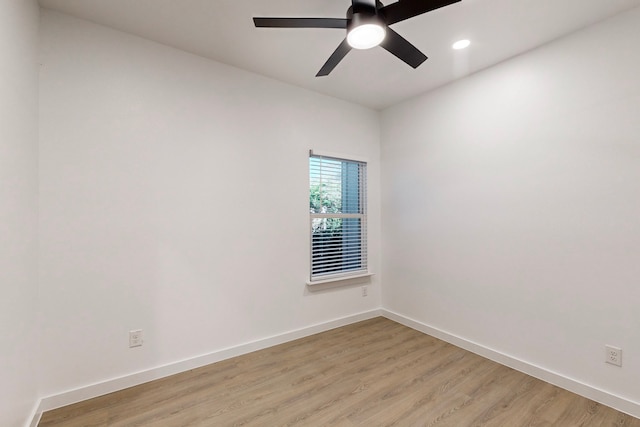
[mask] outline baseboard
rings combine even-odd
[[[386,309],[381,309],[381,315],[389,319],[474,353],[491,360],[552,384],[637,418],[640,418],[640,403],[629,400],[584,383],[522,360],[497,351],[487,347],[407,317]]]
[[[26,427],[37,427],[42,415],[42,411],[40,408],[41,404],[41,400],[35,404],[35,405],[29,417],[27,422]]]
[[[58,408],[152,381],[224,360],[312,335],[361,321],[377,317],[383,315],[379,309],[372,310],[287,332],[229,348],[224,349],[192,358],[153,368],[128,375],[97,383],[42,398],[29,425],[31,427],[36,427],[43,412]]]

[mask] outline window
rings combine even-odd
[[[309,159],[310,185],[311,270],[310,277],[311,282],[363,274],[367,274],[366,185],[366,163],[362,162],[311,154]]]

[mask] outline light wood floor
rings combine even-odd
[[[510,426],[640,426],[640,420],[626,415],[383,318],[376,318],[221,362],[195,370],[45,413],[39,426],[85,427],[90,426],[335,426]]]

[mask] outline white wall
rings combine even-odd
[[[43,11],[40,129],[40,270],[44,358],[41,396],[50,395],[378,308],[380,304],[380,245],[378,113],[53,12]],[[639,54],[633,42],[639,35],[636,10],[419,98],[387,110],[382,114],[385,284],[382,305],[390,311],[631,401],[640,402],[637,330],[640,326],[637,279],[640,268],[638,108],[640,104]],[[312,148],[370,158],[370,254],[374,277],[368,298],[361,298],[359,285],[309,293],[304,284],[307,273],[307,150]],[[27,287],[11,316],[32,326],[34,287]],[[33,164],[23,177],[31,187],[21,192],[23,221],[33,214]],[[624,348],[623,369],[603,363],[605,342]],[[22,365],[9,380],[31,378],[26,361],[2,352],[2,360]],[[136,349],[127,349],[127,331],[144,328],[145,345]],[[26,406],[36,390],[27,380],[22,400]]]
[[[0,425],[8,427],[22,425],[36,403],[37,393],[36,359],[38,330],[37,325],[37,182],[38,42],[38,22],[39,10],[36,1],[0,0],[0,294],[0,403]]]
[[[637,9],[458,82],[384,111],[382,121],[383,267],[384,275],[383,306],[391,311],[442,331],[640,404],[640,210],[640,48],[640,10]],[[604,344],[612,344],[623,348],[623,368],[604,364]]]
[[[370,246],[372,270],[379,271],[379,118],[377,112],[270,80],[250,73],[64,15],[43,10],[42,33],[40,184],[40,276],[43,307],[43,351],[45,355],[42,396],[61,392],[378,308],[381,304],[378,278],[374,276],[367,299],[356,285],[310,293],[304,284],[308,274],[308,150],[312,148],[369,158]],[[146,341],[141,348],[128,349],[128,330],[143,328]]]

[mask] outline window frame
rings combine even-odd
[[[309,179],[308,194],[310,198],[313,182],[311,159],[316,157],[321,163],[323,159],[330,161],[346,162],[350,165],[357,165],[357,199],[358,213],[324,213],[313,212],[310,207],[309,234],[310,238],[309,245],[309,279],[306,284],[311,285],[371,276],[368,267],[368,235],[367,194],[368,190],[367,179],[367,160],[350,156],[332,153],[321,152],[310,150],[308,158],[308,175]],[[347,219],[360,219],[357,227],[359,234],[359,251],[357,251],[358,258],[356,263],[360,265],[355,268],[345,268],[350,262],[350,258],[346,256],[342,258],[343,267],[334,272],[322,272],[314,274],[314,263],[317,259],[314,252],[314,219],[333,219],[331,218]],[[344,195],[343,185],[346,178],[343,174],[340,181],[341,190]],[[342,240],[345,245],[354,242]],[[342,196],[340,202],[342,206]]]

